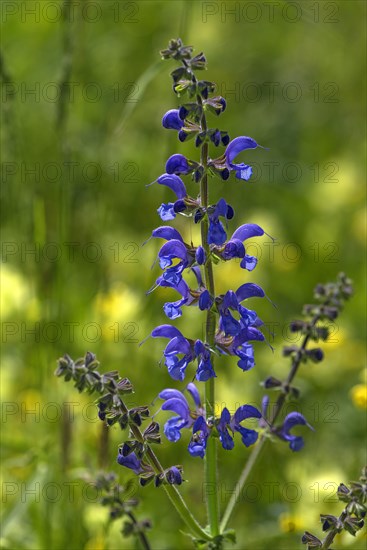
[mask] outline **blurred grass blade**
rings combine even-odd
[[[125,104],[121,117],[113,133],[115,135],[121,134],[128,119],[132,114],[139,101],[142,97],[148,85],[159,72],[166,68],[163,63],[159,60],[147,68],[142,74],[139,78],[136,83],[137,87],[137,92],[135,96],[136,100],[133,102],[129,102]]]

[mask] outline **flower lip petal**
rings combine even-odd
[[[230,240],[237,239],[241,241],[242,242],[249,238],[260,236],[264,235],[264,231],[261,227],[256,224],[252,224],[248,223],[250,224],[245,224],[238,227],[236,231],[233,234]]]
[[[162,220],[163,221],[169,221],[175,218],[176,217],[176,213],[174,211],[173,206],[174,208],[174,203],[162,203],[160,207],[156,210],[158,214]]]
[[[182,316],[182,311],[181,306],[187,301],[185,300],[180,300],[182,301],[172,302],[168,302],[164,304],[163,308],[164,312],[168,318],[172,320]]]
[[[170,226],[160,226],[152,231],[152,237],[157,238],[162,238],[168,241],[173,239],[177,240],[181,240],[183,243],[183,239],[178,230]]]
[[[252,167],[243,163],[239,163],[241,164],[233,164],[232,167],[235,170],[236,176],[239,179],[247,181],[250,179],[253,172]]]
[[[161,406],[162,410],[168,410],[174,412],[180,416],[183,419],[187,421],[189,417],[190,412],[188,404],[186,400],[184,401],[180,398],[170,398]]]
[[[161,248],[158,254],[158,258],[166,258],[164,257],[173,258],[178,258],[183,260],[187,260],[187,251],[186,247],[182,241],[176,239],[172,239],[165,243]]]
[[[221,426],[221,428],[224,428],[225,424],[229,424],[231,417],[230,413],[227,407],[224,407],[221,414],[219,426],[217,427]]]
[[[134,471],[134,473],[138,475],[138,474],[142,473],[143,469],[141,467],[141,462],[136,456],[134,452],[133,452],[128,455],[128,456],[124,457],[123,455],[119,453],[117,457],[117,462],[121,465],[126,467]]]
[[[183,338],[182,334],[177,328],[173,326],[168,324],[158,326],[152,331],[151,336],[154,338],[160,337],[171,338],[179,337]]]
[[[227,213],[227,208],[228,210],[227,204],[224,198],[221,198],[216,205],[213,215],[211,217],[213,220],[217,220],[219,216],[224,217],[226,217]]]
[[[253,270],[256,266],[258,262],[258,260],[256,257],[252,256],[246,254],[245,256],[240,263],[240,267],[249,271],[253,271]]]
[[[197,418],[193,426],[193,433],[195,433],[199,431],[202,431],[206,433],[209,433],[209,429],[208,428],[205,420],[203,416],[201,416]]]
[[[243,371],[247,371],[251,369],[255,366],[253,345],[246,343],[235,350],[236,354],[240,359],[237,364]]]
[[[186,389],[191,395],[197,407],[200,407],[201,405],[201,400],[199,392],[195,385],[193,383],[189,383],[186,388]]]
[[[240,433],[242,437],[241,437],[243,444],[247,447],[251,446],[252,445],[257,441],[258,437],[258,433],[254,430],[242,427],[243,426],[238,426],[236,430]]]
[[[181,399],[183,401],[187,403],[187,402],[186,398],[183,393],[178,390],[170,388],[166,388],[159,393],[158,397],[166,401],[173,398],[177,399]]]
[[[201,265],[205,263],[206,259],[206,254],[204,248],[200,245],[199,245],[196,250],[195,257],[196,260],[199,265]]]
[[[167,129],[171,129],[180,130],[184,124],[182,120],[179,116],[179,110],[177,109],[172,109],[168,111],[167,111],[163,117],[162,119],[162,123],[163,127]]]
[[[209,224],[208,239],[208,244],[210,244],[221,245],[225,243],[227,236],[222,224],[220,221],[212,220],[211,219]]]
[[[180,337],[175,337],[170,340],[167,345],[164,352],[165,357],[172,355],[182,354],[186,355],[190,355],[191,351],[190,343],[182,336],[178,336]]]
[[[297,451],[301,450],[304,446],[304,441],[302,437],[300,436],[293,436],[292,440],[291,440],[289,445],[292,451]]]
[[[176,195],[178,199],[182,199],[187,196],[186,188],[184,183],[179,176],[173,173],[166,173],[157,178],[157,183],[169,187]],[[182,156],[181,154],[176,156]],[[185,157],[182,158],[186,160]]]
[[[211,378],[217,377],[216,376],[216,375],[211,364],[210,359],[206,360],[202,359],[199,364],[196,374],[196,379],[199,381],[204,382]]]
[[[187,160],[183,155],[179,154],[174,154],[167,160],[166,165],[166,170],[169,175],[182,173],[183,174],[189,174],[190,170],[189,164]],[[182,196],[177,198],[183,198]]]
[[[245,283],[238,288],[236,292],[236,297],[237,295],[238,302],[241,302],[248,298],[255,297],[264,297],[265,293],[262,288],[254,283]]]
[[[262,416],[259,410],[253,406],[251,405],[244,405],[239,407],[236,411],[234,415],[234,420],[235,424],[238,424],[244,420],[248,418],[261,418]]]
[[[229,433],[227,429],[225,427],[220,433],[220,439],[222,446],[225,450],[232,450],[234,447],[234,441],[232,437]]]
[[[182,476],[180,471],[177,467],[173,466],[166,472],[166,478],[169,484],[174,484],[181,485],[182,483]]]
[[[188,446],[188,450],[191,456],[196,457],[204,458],[205,454],[205,444],[202,442],[191,441]]]
[[[232,140],[228,145],[225,153],[227,161],[230,164],[237,155],[242,151],[249,149],[253,149],[259,146],[254,139],[246,136],[241,136]]]
[[[181,437],[181,429],[185,427],[186,421],[182,419],[182,417],[175,416],[167,420],[164,426],[164,433],[169,441],[173,442],[177,442]]]
[[[238,239],[230,239],[225,245],[224,251],[222,252],[222,256],[224,260],[229,260],[233,258],[243,258],[245,255],[245,248],[242,242]]]
[[[293,412],[288,414],[284,420],[282,431],[285,435],[290,435],[290,431],[294,426],[299,425],[306,425],[312,429],[313,429],[308,423],[305,418],[301,413],[295,412]]]

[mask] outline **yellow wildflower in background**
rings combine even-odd
[[[350,394],[353,402],[356,407],[362,409],[367,409],[367,384],[359,384],[350,389]]]
[[[300,516],[295,515],[287,513],[282,513],[279,517],[279,525],[281,530],[286,533],[296,532],[304,530],[305,526],[303,521]]]

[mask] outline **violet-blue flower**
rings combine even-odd
[[[182,278],[178,284],[173,284],[169,282],[164,280],[163,276],[157,279],[157,286],[169,287],[174,289],[181,294],[182,298],[174,302],[166,302],[163,307],[165,313],[168,318],[173,319],[181,316],[182,314],[181,306],[185,305],[189,305],[194,299],[190,293],[190,289],[187,284]]]
[[[174,154],[167,160],[166,165],[166,172],[169,174],[188,174],[192,170],[189,165],[188,160],[181,154]]]
[[[204,458],[207,444],[207,441],[210,434],[210,430],[208,426],[204,417],[200,416],[195,422],[193,426],[193,435],[188,447],[188,450],[191,456]]]
[[[223,259],[228,260],[234,257],[243,258],[240,264],[241,268],[247,269],[248,271],[252,271],[256,266],[257,262],[257,258],[246,254],[245,247],[241,247],[241,244],[247,239],[260,236],[266,234],[262,228],[258,225],[249,223],[248,224],[244,224],[238,227],[226,244],[222,255]]]
[[[234,214],[233,208],[222,198],[218,202],[215,207],[213,211],[208,213],[209,219],[208,244],[222,245],[226,240],[227,235],[223,226],[218,217],[223,217],[226,219],[232,219]]]
[[[178,109],[172,109],[168,111],[167,111],[163,117],[162,120],[162,124],[164,128],[169,129],[180,130],[184,124],[184,121],[180,118]]]
[[[175,466],[170,467],[166,472],[166,478],[168,483],[170,484],[181,485],[182,483],[182,476],[181,471]]]
[[[228,145],[225,152],[226,162],[227,168],[230,170],[235,170],[236,176],[239,179],[245,180],[249,180],[252,174],[252,167],[243,163],[237,164],[232,162],[237,155],[241,152],[248,149],[253,149],[259,147],[255,140],[249,137],[245,136],[241,136],[232,140]]]
[[[183,243],[183,239],[181,235],[178,230],[170,226],[160,226],[152,231],[152,237],[155,238],[162,238],[168,241],[172,239],[181,240]]]
[[[219,433],[220,440],[224,449],[229,450],[233,449],[234,445],[233,436],[230,435],[229,430],[234,434],[236,431],[240,433],[242,442],[247,448],[252,445],[257,441],[258,433],[254,430],[249,429],[242,426],[241,422],[250,418],[261,418],[261,414],[259,410],[250,405],[243,405],[236,410],[236,411],[232,418],[227,408],[223,409],[220,419],[217,425],[217,429]]]
[[[162,203],[160,207],[156,210],[158,214],[162,220],[163,221],[169,221],[175,218],[176,214],[174,210],[174,203]]]
[[[158,184],[163,185],[170,188],[176,195],[178,200],[174,203],[170,202],[168,203],[164,203],[156,210],[163,221],[168,221],[174,219],[176,215],[177,211],[179,211],[178,204],[180,204],[187,195],[186,187],[180,177],[175,174],[171,174],[165,173],[159,177],[156,181]]]
[[[164,269],[171,266],[173,262],[173,260],[177,259],[181,260],[181,264],[185,267],[190,263],[190,257],[186,247],[182,240],[172,239],[163,244],[158,254],[159,263],[161,268]]]
[[[205,412],[201,402],[200,396],[196,387],[193,383],[189,383],[185,389],[190,393],[195,405],[195,409],[190,409],[188,401],[182,392],[174,389],[167,389],[162,391],[158,396],[166,401],[162,406],[162,410],[169,410],[177,414],[177,416],[170,418],[166,423],[164,427],[164,432],[168,440],[172,442],[177,442],[181,437],[181,429],[192,429],[193,434],[188,447],[189,453],[193,456],[204,458],[207,441],[210,431],[205,420]]]
[[[229,291],[218,301],[218,309],[220,314],[219,325],[220,330],[215,337],[216,345],[220,352],[239,356],[238,366],[243,370],[249,370],[255,365],[253,348],[249,341],[265,341],[264,335],[256,328],[263,324],[257,315],[255,311],[248,309],[241,305],[241,302],[252,297],[264,297],[265,293],[261,287],[253,283],[245,283],[238,288],[236,292]],[[239,319],[234,318],[230,310],[235,311],[239,314]]]
[[[254,353],[253,346],[248,341],[264,341],[265,339],[263,334],[257,329],[253,327],[249,327],[242,330],[233,340],[229,347],[233,355],[237,355],[239,357],[239,361],[237,363],[238,367],[245,371],[249,370],[255,366]]]
[[[256,296],[261,297],[265,295],[264,291],[257,285],[247,283],[239,288],[236,293],[230,290],[222,297],[222,301],[218,304],[218,308],[220,315],[219,324],[219,328],[223,331],[225,335],[235,336],[241,332],[245,328],[255,326],[259,326],[263,323],[258,318],[256,312],[248,309],[241,305],[241,302],[250,297]],[[239,320],[235,319],[231,313],[230,310],[238,312],[240,317]]]
[[[198,360],[198,366],[195,378],[199,381],[204,381],[216,376],[210,360],[210,352],[201,340],[192,341],[185,338],[177,328],[171,325],[160,325],[152,331],[151,336],[155,338],[160,337],[171,338],[163,353],[165,360],[165,364],[171,377],[176,380],[183,380],[185,376],[185,372],[188,364],[197,358]]]
[[[200,294],[199,301],[199,309],[202,311],[207,310],[211,308],[214,302],[214,298],[212,297],[207,289],[206,289]]]
[[[298,451],[302,449],[304,445],[304,441],[302,436],[297,436],[290,433],[293,428],[298,425],[305,425],[313,430],[312,426],[307,422],[305,418],[301,413],[295,412],[290,412],[285,418],[282,426],[273,432],[277,435],[282,439],[289,442],[289,446],[292,451]]]
[[[180,177],[173,173],[165,173],[156,180],[158,184],[166,186],[170,188],[176,195],[178,199],[182,199],[187,196],[187,192],[184,183]]]
[[[144,471],[141,465],[141,461],[137,458],[134,452],[133,452],[126,456],[123,456],[123,454],[119,452],[118,456],[117,457],[117,462],[122,466],[124,466],[130,469],[136,474],[138,475]]]
[[[184,394],[178,390],[172,389],[166,389],[159,393],[159,397],[165,401],[160,409],[171,411],[177,414],[177,416],[172,417],[165,423],[164,432],[168,440],[172,442],[177,442],[181,437],[181,431],[184,427],[190,429],[193,425],[197,417],[204,414],[199,393],[197,389],[193,383],[189,383],[186,388],[186,389],[191,395],[195,404],[195,410],[190,410],[189,404]]]
[[[163,353],[165,360],[165,364],[171,377],[176,380],[184,380],[187,365],[195,359],[194,343],[185,338],[182,334],[176,327],[167,324],[158,326],[152,331],[151,336],[155,338],[159,337],[170,338],[170,340]]]
[[[198,359],[198,367],[196,375],[196,380],[204,382],[211,378],[216,377],[213,367],[211,363],[211,355],[209,350],[201,340],[197,340],[195,343],[194,348],[195,353]]]
[[[195,257],[196,260],[199,265],[203,265],[206,261],[206,254],[204,249],[202,246],[198,246],[196,250]]]

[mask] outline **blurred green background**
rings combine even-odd
[[[178,151],[195,158],[193,143],[179,144],[175,133],[161,129],[161,115],[178,105],[168,74],[175,64],[160,61],[159,50],[177,35],[207,56],[210,65],[205,77],[218,83],[218,91],[228,99],[228,109],[217,123],[232,136],[249,135],[270,150],[249,151],[242,159],[254,166],[254,178],[248,183],[211,181],[212,203],[223,195],[237,210],[229,231],[241,223],[256,222],[277,239],[274,247],[268,238],[255,240],[248,249],[261,258],[254,273],[244,273],[235,262],[216,268],[218,292],[250,280],[261,285],[278,308],[265,301],[252,304],[276,336],[270,339],[275,353],[265,346],[256,346],[256,369],[242,374],[233,359],[218,360],[218,411],[225,404],[230,410],[245,402],[260,403],[263,393],[260,383],[267,375],[285,377],[289,366],[281,355],[282,344],[292,341],[286,325],[300,314],[303,304],[311,301],[314,284],[334,279],[342,269],[355,281],[355,295],[333,328],[331,342],[325,345],[325,362],[302,369],[298,381],[302,396],[297,406],[317,431],[305,433],[306,444],[303,452],[294,455],[284,443],[276,442],[263,454],[245,488],[232,521],[240,549],[301,549],[300,538],[304,529],[320,534],[319,513],[338,513],[340,505],[334,501],[337,484],[357,478],[365,460],[364,308],[365,292],[364,220],[365,82],[363,74],[366,5],[364,1],[303,2],[77,1],[2,1],[2,295],[2,549],[98,549],[135,548],[133,539],[121,540],[118,524],[107,530],[107,511],[99,506],[95,492],[83,482],[83,473],[110,467],[125,481],[131,476],[115,463],[117,447],[124,436],[112,427],[107,443],[90,400],[53,376],[57,358],[67,352],[75,359],[89,350],[97,354],[104,370],[117,369],[137,387],[130,403],[149,404],[163,387],[175,386],[159,362],[165,341],[151,341],[137,347],[155,326],[165,322],[162,306],[172,295],[163,289],[145,297],[160,270],[152,266],[160,243],[142,244],[160,222],[155,208],[173,198],[169,191],[157,186],[144,187],[163,173],[166,157]],[[155,526],[149,537],[154,549],[190,548],[190,542],[163,492],[150,487],[136,492],[143,500],[138,517],[151,517]],[[201,480],[203,463],[187,454],[188,433],[177,445],[164,442],[158,452],[164,465],[185,464],[184,496],[201,521],[206,522]],[[238,441],[233,452],[220,451],[220,496],[223,506],[249,453]],[[204,317],[191,310],[175,323],[190,337],[200,337]],[[363,535],[338,539],[334,548],[365,548]],[[174,225],[195,241],[197,232],[186,219],[176,219]],[[195,185],[187,181],[190,194],[195,195]]]

